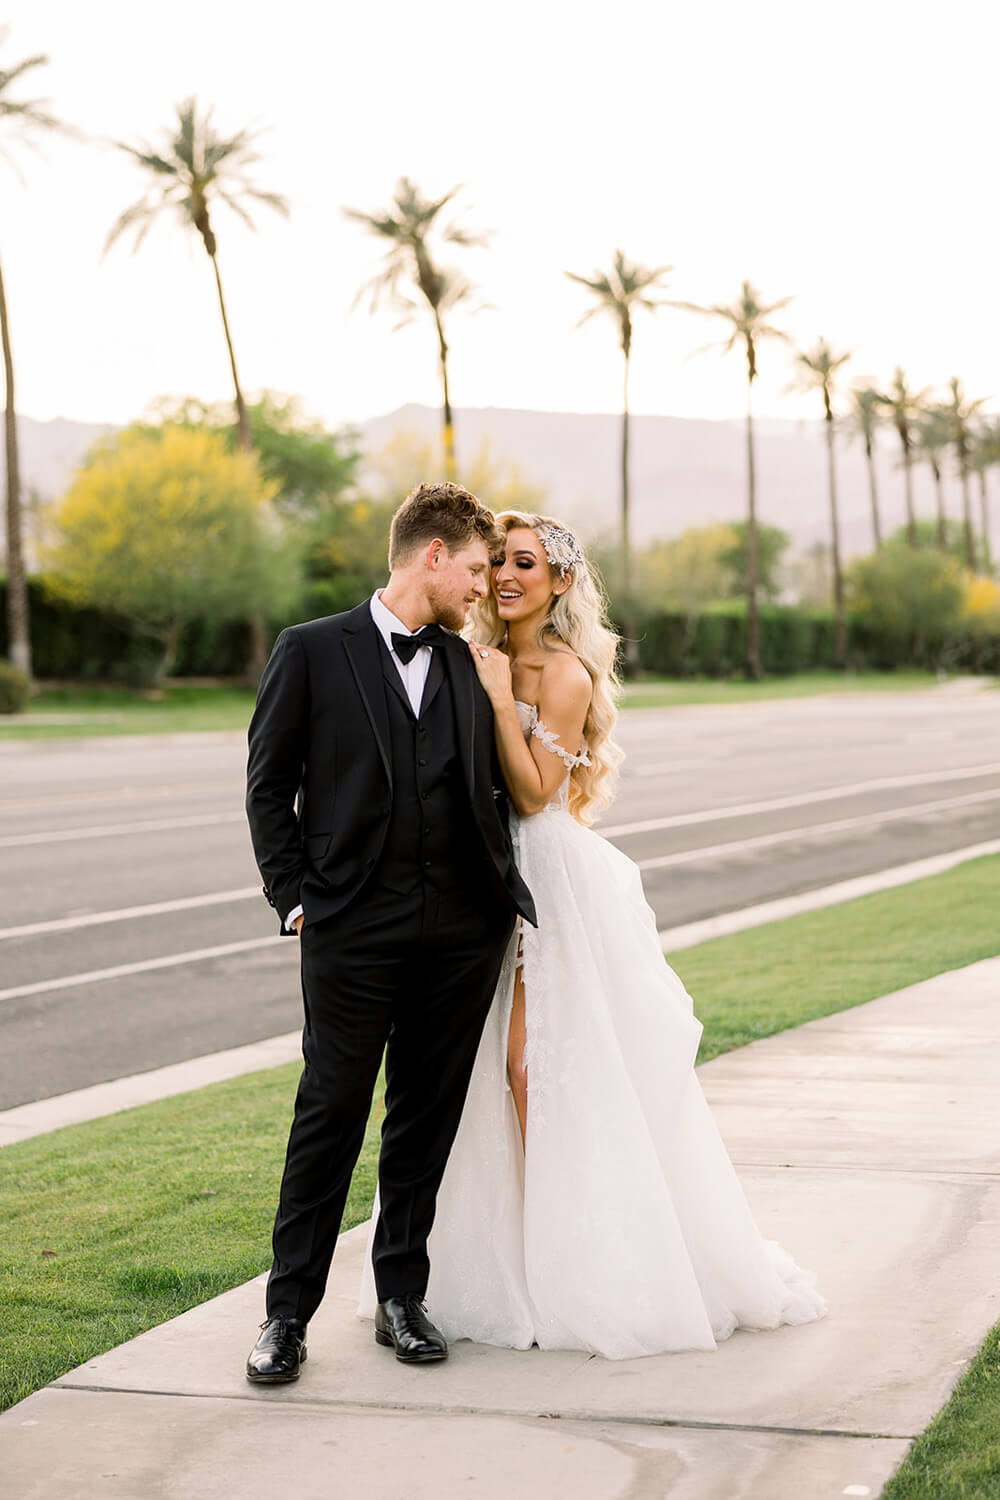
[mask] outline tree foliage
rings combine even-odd
[[[904,660],[938,662],[960,623],[965,595],[962,568],[954,557],[910,546],[908,528],[905,541],[897,536],[872,555],[856,561],[848,571],[848,593],[855,621]]]
[[[728,560],[737,544],[737,535],[733,526],[720,524],[712,526],[689,527],[679,537],[652,542],[639,556],[639,595],[644,607],[675,608],[689,617],[697,615],[706,605],[730,596],[733,590],[733,574]]]
[[[765,524],[757,523],[757,585],[760,595],[769,602],[777,601],[782,589],[782,567],[785,554],[790,544],[790,536],[783,529]],[[745,597],[748,589],[749,566],[749,529],[747,521],[731,522],[729,529],[735,536],[735,542],[722,556],[723,565],[728,569],[730,581],[727,592],[729,597]]]
[[[324,522],[331,510],[354,488],[360,457],[354,433],[346,430],[334,432],[306,416],[299,398],[266,391],[247,407],[252,446],[263,474],[274,485],[274,506],[287,521],[309,525]],[[220,434],[232,448],[236,446],[227,403],[207,403],[188,397],[157,404],[155,430],[164,422],[207,428]]]
[[[285,609],[295,584],[267,515],[266,504],[274,495],[274,485],[263,477],[254,455],[232,452],[220,435],[204,430],[170,424],[157,432],[132,428],[94,448],[52,517],[52,539],[46,549],[46,571],[53,591],[73,602],[112,610],[133,621],[163,648],[162,671],[168,670],[182,626],[192,619],[215,620],[245,617],[253,608]]]
[[[440,448],[413,429],[398,431],[379,449],[365,455],[360,487],[374,498],[398,505],[414,485],[437,476],[441,467]],[[545,509],[548,497],[545,488],[528,477],[522,466],[495,453],[489,438],[484,437],[473,454],[458,463],[458,481],[495,511],[510,509],[535,512]]]

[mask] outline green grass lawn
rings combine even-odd
[[[270,1233],[298,1067],[291,1065],[216,1085],[0,1150],[0,1407],[9,1405],[85,1360],[268,1268]],[[995,918],[1000,856],[968,863],[940,876],[684,950],[672,961],[694,996],[705,1030],[700,1059],[1000,952],[1000,933]],[[939,1476],[943,1462],[962,1472],[968,1485],[1000,1472],[1000,1360],[994,1332],[943,1415],[913,1451],[888,1494],[895,1500],[997,1495],[997,1488],[950,1488]],[[345,1229],[366,1218],[374,1189],[378,1111],[371,1120],[349,1199]]]
[[[222,730],[246,730],[253,709],[255,693],[237,686],[179,681],[167,683],[161,691],[146,694],[113,688],[87,687],[44,687],[32,698],[24,715],[0,715],[0,743],[10,739],[64,738]]]
[[[624,707],[667,707],[794,698],[849,692],[886,691],[912,691],[937,686],[939,681],[935,673],[908,670],[892,672],[815,672],[768,678],[758,684],[744,679],[708,680],[651,679],[626,687],[623,699]]]
[[[1000,1493],[1000,1324],[996,1325],[987,1337],[978,1354],[946,1406],[914,1444],[903,1463],[882,1492],[882,1500],[996,1500]]]
[[[967,862],[946,873],[856,900],[714,940],[668,957],[694,998],[696,1011],[705,1028],[699,1062],[814,1018],[843,1010],[937,974],[1000,953],[1000,925],[997,921],[1000,855]]]
[[[153,694],[132,693],[123,689],[75,686],[45,687],[31,700],[26,715],[0,715],[0,743],[9,739],[64,738],[213,730],[246,730],[253,707],[255,694],[241,687],[177,680]],[[860,691],[908,691],[936,686],[937,679],[932,673],[902,672],[861,674],[817,673],[769,678],[765,682],[650,679],[626,689],[622,703],[625,708],[662,707],[766,700]]]

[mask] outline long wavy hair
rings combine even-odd
[[[584,736],[591,764],[572,768],[569,789],[569,811],[583,824],[591,824],[612,801],[623,752],[612,739],[621,687],[617,666],[620,639],[608,625],[606,594],[598,574],[585,558],[568,569],[569,587],[554,599],[538,630],[538,645],[545,650],[558,649],[559,642],[570,649],[588,669],[594,688],[584,727]],[[472,607],[464,634],[493,647],[505,644],[507,633],[506,623],[501,620],[492,588],[484,600]],[[497,526],[505,536],[515,529],[538,529],[564,524],[550,517],[510,510],[497,514]],[[549,565],[553,583],[559,579],[559,570]]]

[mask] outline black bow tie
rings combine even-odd
[[[423,646],[431,647],[442,644],[444,633],[441,626],[437,624],[428,624],[410,636],[399,632],[393,632],[391,636],[392,646],[395,653],[404,664],[409,664],[413,659],[418,649]]]

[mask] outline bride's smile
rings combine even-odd
[[[535,615],[544,616],[548,609],[553,592],[551,571],[543,548],[534,531],[526,528],[517,528],[508,533],[505,559],[493,568],[492,587],[500,618],[509,624]]]

